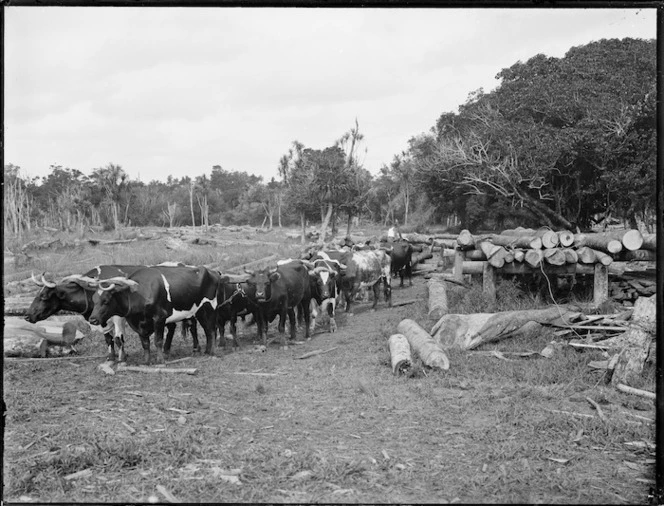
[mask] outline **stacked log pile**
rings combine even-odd
[[[609,288],[611,297],[630,306],[638,296],[648,296],[655,293],[654,266],[647,263],[655,261],[656,238],[655,234],[642,234],[637,230],[612,231],[603,233],[574,234],[569,231],[555,231],[545,228],[536,230],[519,227],[515,229],[504,230],[499,234],[472,235],[468,230],[463,230],[456,239],[456,249],[464,252],[463,274],[482,274],[486,264],[510,274],[529,273],[528,268],[540,268],[555,274],[593,274],[595,265],[599,264],[607,267],[609,275],[615,277]],[[633,275],[636,271],[641,274],[637,280]]]

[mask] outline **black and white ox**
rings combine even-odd
[[[376,308],[379,296],[380,284],[382,282],[385,300],[390,308],[391,304],[391,258],[387,251],[383,249],[363,251],[329,251],[319,252],[316,256],[326,259],[333,259],[343,263],[346,267],[341,273],[340,285],[346,302],[346,312],[352,314],[351,307],[357,293],[361,289],[367,287],[373,288],[374,298],[372,309]]]
[[[340,292],[338,283],[341,276],[340,272],[347,267],[337,260],[333,260],[328,257],[328,259],[320,258],[315,258],[310,262],[304,261],[309,269],[311,297],[310,308],[310,334],[313,334],[319,309],[321,313],[325,313],[326,309],[329,319],[329,331],[334,333],[337,329],[337,325],[335,320],[336,312],[336,306]]]
[[[294,260],[283,263],[275,268],[268,268],[252,271],[246,271],[249,275],[247,282],[251,290],[250,299],[258,306],[258,317],[256,321],[258,328],[259,339],[263,340],[263,345],[267,347],[267,329],[269,323],[279,316],[278,330],[281,336],[281,345],[284,350],[288,348],[285,336],[285,322],[287,316],[290,323],[290,339],[294,340],[296,336],[296,321],[295,308],[299,310],[305,319],[305,339],[310,339],[310,315],[309,311],[311,296],[309,276],[307,267],[299,260]]]
[[[150,364],[150,337],[154,332],[158,363],[169,355],[172,335],[168,335],[164,344],[164,329],[169,324],[195,317],[201,325],[206,335],[206,354],[214,355],[216,324],[217,291],[220,283],[220,274],[204,267],[176,266],[156,266],[139,269],[127,277],[114,277],[95,283],[99,290],[93,295],[94,307],[89,321],[94,324],[104,324],[115,315],[124,317],[132,329],[139,335],[144,352],[144,362]]]

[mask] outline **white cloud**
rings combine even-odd
[[[277,161],[295,139],[315,148],[324,148],[359,121],[367,150],[365,165],[373,172],[406,147],[409,138],[429,130],[442,112],[455,111],[476,88],[493,89],[498,71],[540,53],[560,57],[572,47],[602,38],[655,37],[655,9],[395,9],[103,8],[5,8],[5,161],[22,166],[29,175],[45,175],[53,162],[87,172],[110,162],[121,164],[134,178],[139,174],[144,181],[207,172],[216,164],[269,177],[276,175]]]

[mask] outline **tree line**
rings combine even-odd
[[[92,170],[89,176],[69,167],[51,166],[48,176],[28,179],[15,164],[4,165],[4,229],[16,236],[38,225],[70,231],[90,224],[112,229],[127,225],[186,226],[207,227],[211,224],[249,224],[266,227],[320,223],[323,234],[329,224],[334,231],[345,224],[347,235],[357,217],[383,224],[421,225],[457,223],[472,230],[510,225],[539,226],[583,230],[612,219],[626,222],[635,229],[640,222],[650,226],[654,222],[656,161],[656,42],[628,38],[603,40],[570,49],[562,59],[538,55],[503,70],[496,76],[501,82],[493,92],[473,91],[456,113],[444,112],[427,132],[412,136],[406,149],[382,166],[375,176],[364,168],[361,156],[366,150],[358,122],[329,146],[318,150],[294,140],[277,163],[278,177],[265,182],[262,177],[213,165],[209,174],[146,183],[130,179],[120,165],[112,163]]]

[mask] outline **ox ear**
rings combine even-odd
[[[271,282],[275,282],[281,278],[281,274],[280,273],[275,271],[275,272],[270,273],[269,278]]]

